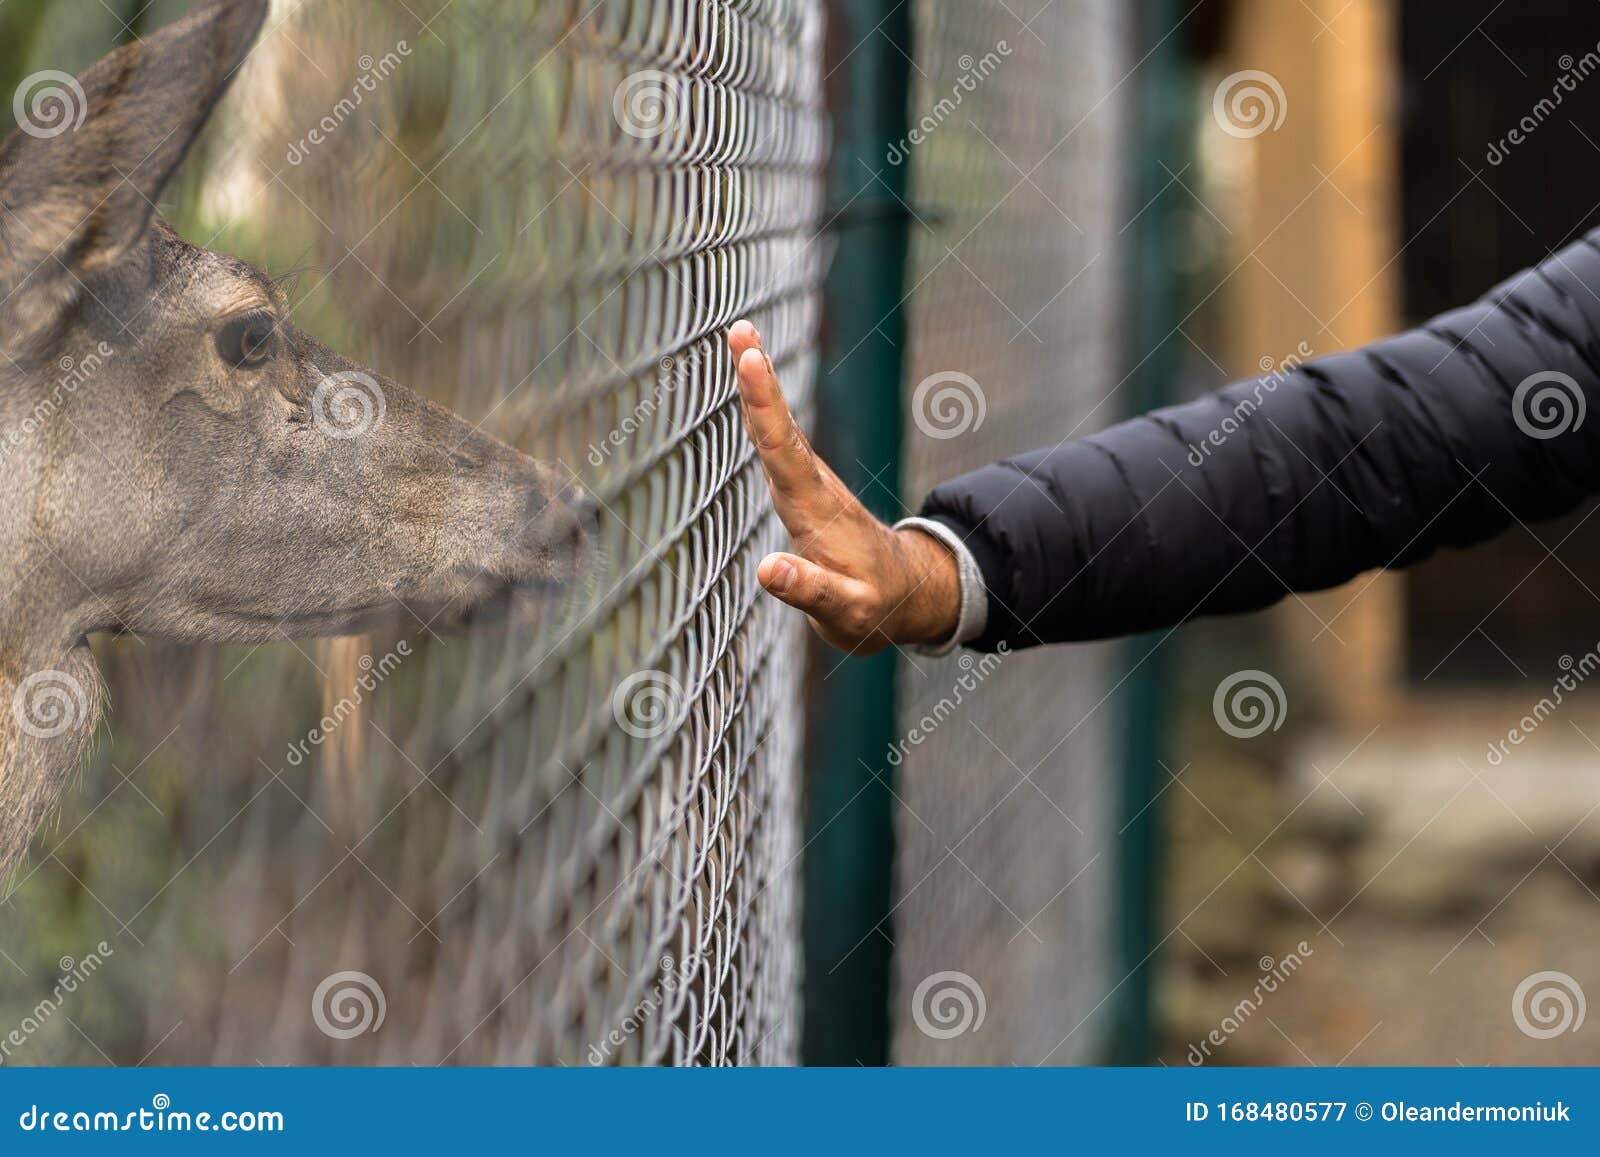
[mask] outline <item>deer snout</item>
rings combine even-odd
[[[478,458],[466,467],[473,472],[463,479],[457,462],[457,509],[452,516],[463,533],[455,539],[461,552],[448,570],[436,572],[444,580],[452,615],[442,621],[451,628],[485,623],[538,624],[584,580],[596,554],[599,504],[581,488],[564,482],[553,469],[522,456],[494,463],[490,458],[496,446],[478,447]]]
[[[528,521],[539,546],[561,557],[570,558],[576,562],[586,556],[591,549],[598,530],[599,503],[585,490],[575,484],[568,484],[554,493],[536,493],[529,496]]]
[[[553,602],[569,596],[574,583],[582,582],[595,557],[598,526],[597,503],[581,488],[558,481],[551,470],[524,462],[515,482],[508,485],[503,475],[495,489],[498,518],[490,520],[487,543],[455,573],[469,580],[469,586],[453,594],[460,624],[498,622],[537,624],[549,613]]]
[[[574,484],[555,481],[542,471],[540,475],[522,494],[518,540],[512,547],[522,558],[516,569],[514,585],[539,587],[551,582],[566,583],[579,576],[592,559],[598,528],[598,503],[582,488]]]

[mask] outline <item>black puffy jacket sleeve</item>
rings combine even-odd
[[[1370,568],[1408,566],[1442,546],[1466,546],[1498,533],[1514,520],[1531,521],[1567,513],[1600,484],[1600,305],[1599,231],[1498,286],[1479,302],[1387,340],[1231,386],[1191,403],[1156,411],[1080,440],[1011,458],[941,484],[927,498],[922,513],[956,530],[972,551],[988,585],[988,620],[978,649],[1104,638],[1176,625],[1194,616],[1258,610],[1289,593],[1333,587]]]

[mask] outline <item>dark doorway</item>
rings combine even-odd
[[[1403,301],[1409,324],[1469,302],[1506,277],[1572,243],[1600,222],[1600,5],[1585,3],[1496,4],[1495,0],[1409,0],[1401,6]],[[1465,552],[1447,551],[1412,571],[1407,585],[1406,656],[1409,679],[1419,687],[1499,682],[1554,673],[1562,655],[1578,655],[1600,641],[1600,516],[1586,507],[1565,520],[1512,530],[1493,542]]]

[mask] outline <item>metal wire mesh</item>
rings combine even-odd
[[[63,958],[107,940],[116,954],[70,1010],[31,1039],[32,1060],[178,1063],[779,1063],[797,1060],[798,622],[758,594],[754,565],[782,540],[744,434],[722,333],[737,316],[752,317],[802,411],[809,405],[822,259],[815,237],[822,207],[821,4],[815,0],[580,0],[279,4],[208,140],[208,161],[185,195],[187,235],[281,271],[305,263],[294,294],[297,323],[539,457],[565,465],[604,505],[598,561],[585,586],[531,627],[439,638],[431,624],[404,612],[392,632],[346,642],[196,654],[148,642],[106,648],[115,731],[0,909],[0,937],[17,969],[0,979],[0,1026],[22,1017]]]
[[[1116,158],[1126,141],[1116,89],[1127,70],[1124,5],[1112,0],[974,0],[955,5],[926,0],[918,5],[913,137],[904,144],[919,216],[910,271],[906,500],[913,504],[937,481],[1016,452],[1087,433],[1116,417],[1119,253],[1123,211]],[[899,784],[894,1043],[896,1063],[958,1064],[1067,1063],[1093,1058],[1105,1031],[1094,1015],[1110,987],[1112,717],[1107,655],[1096,648],[903,663]]]

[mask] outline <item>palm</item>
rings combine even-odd
[[[795,551],[769,555],[759,565],[757,579],[772,595],[808,614],[815,629],[830,644],[851,653],[868,654],[896,643],[935,642],[952,634],[960,605],[954,560],[946,549],[927,536],[910,530],[898,534],[873,517],[815,453],[792,414],[753,325],[739,321],[730,332],[729,344],[737,365],[746,430],[760,457],[776,511],[793,539]]]

